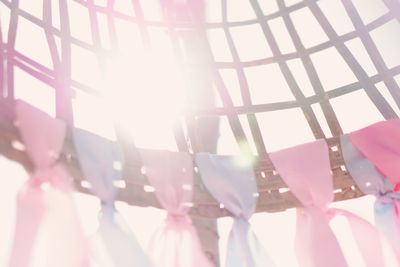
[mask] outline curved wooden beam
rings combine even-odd
[[[257,180],[259,194],[256,212],[277,212],[301,206],[299,202],[293,195],[275,170],[273,165],[267,157],[259,161],[258,165],[255,169]],[[119,184],[120,188],[120,192],[117,199],[132,205],[144,207],[152,207],[161,208],[155,196],[152,192],[147,192],[150,185],[145,175],[141,173],[141,167],[140,163],[134,162],[127,162],[124,168],[123,181]],[[32,165],[29,159],[23,150],[18,132],[14,122],[13,109],[13,105],[8,101],[0,101],[0,153],[10,159],[18,162],[28,170],[32,170]],[[330,147],[330,159],[333,177],[335,201],[340,201],[359,197],[363,195],[358,188],[345,168],[343,158],[341,153],[339,137],[325,139]],[[195,171],[195,177],[193,206],[191,210],[191,215],[200,217],[215,218],[224,217],[230,215],[228,211],[220,207],[220,204],[211,196],[202,183],[196,168]],[[77,191],[88,194],[91,194],[88,183],[82,175],[70,134],[67,134],[64,149],[60,160],[64,162],[73,178]]]

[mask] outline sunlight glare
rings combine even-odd
[[[127,130],[132,134],[134,140],[140,140],[140,145],[146,147],[155,147],[159,148],[166,145],[165,142],[166,133],[170,132],[172,135],[172,126],[174,122],[182,112],[186,99],[184,89],[185,82],[177,64],[164,56],[151,53],[144,53],[138,57],[132,58],[120,56],[115,56],[110,62],[108,76],[106,79],[104,94],[110,107],[111,112],[116,122]],[[157,139],[165,139],[159,143]],[[155,139],[153,135],[159,133]]]

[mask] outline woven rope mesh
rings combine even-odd
[[[250,153],[259,155],[262,160],[256,169],[259,179],[260,203],[258,210],[275,211],[298,205],[268,160],[268,152],[325,137],[331,148],[331,160],[337,200],[357,197],[360,193],[345,170],[337,137],[343,134],[380,120],[398,117],[400,98],[399,82],[400,66],[400,55],[397,51],[400,44],[400,3],[396,0],[307,0],[303,1],[287,0],[210,0],[206,1],[172,0],[62,0],[58,1],[0,0],[1,22],[1,90],[4,100],[22,98],[47,112],[72,123],[76,126],[90,129],[108,138],[119,138],[133,146],[194,152],[205,151],[220,153]],[[123,200],[137,204],[137,199],[132,200],[133,185],[142,183],[140,171],[140,160],[131,152],[131,165],[136,181],[127,181],[127,191],[121,195]],[[196,201],[210,214],[222,210],[214,203],[206,203],[207,197],[199,194]],[[153,200],[138,204],[152,205]],[[115,134],[110,124],[117,126]]]

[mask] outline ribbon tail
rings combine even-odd
[[[116,211],[112,214],[106,215],[100,218],[98,230],[92,238],[94,262],[97,267],[129,267],[133,266],[150,267],[153,266],[142,248],[139,244],[134,236],[129,230],[122,218]]]
[[[308,208],[304,209],[298,209],[297,214],[297,221],[295,243],[296,256],[297,256],[300,267],[318,267],[322,266],[327,267],[346,267],[347,264],[338,242],[332,230],[331,230],[327,216],[322,211],[312,208]]]
[[[167,219],[166,224],[158,231],[154,234],[149,244],[148,250],[156,267],[185,267],[189,266],[194,267],[211,267],[213,266],[202,250],[201,244],[197,234],[196,230],[189,220],[184,216],[181,221],[176,221]]]
[[[267,253],[265,249],[259,241],[257,237],[251,229],[248,221],[238,218],[235,221],[229,236],[226,260],[226,266],[229,267],[236,266],[240,267],[244,266],[249,267],[274,267],[275,265]]]
[[[381,244],[380,240],[380,236],[378,232],[373,225],[364,219],[354,214],[344,210],[336,209],[331,210],[336,214],[342,215],[346,218],[348,222],[356,242],[359,248],[365,264],[368,267],[385,266],[384,258]]]
[[[398,262],[400,262],[400,227],[398,215],[396,213],[395,208],[396,202],[386,203],[382,203],[376,200],[374,209],[375,221],[378,228],[383,234],[388,242],[392,247],[395,253]]]
[[[226,255],[226,260],[225,267],[240,267],[242,266],[251,267],[255,266],[253,262],[249,263],[250,260],[248,254],[251,252],[247,244],[247,229],[243,229],[237,221],[239,219],[235,219],[234,223],[231,230],[229,234]]]
[[[53,188],[46,193],[46,202],[49,208],[46,224],[46,231],[49,238],[47,242],[46,261],[47,267],[85,267],[89,266],[88,247],[83,231],[80,224],[77,211],[75,208],[74,202],[68,191],[64,191],[64,189]]]
[[[33,249],[45,211],[45,206],[43,196],[40,187],[32,187],[28,182],[18,195],[17,200],[17,205],[16,224],[14,240],[10,258],[9,267],[27,267],[30,265]]]

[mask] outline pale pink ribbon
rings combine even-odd
[[[244,164],[244,159],[240,156],[226,156],[214,155],[206,153],[200,153],[196,155],[196,161],[203,183],[214,198],[224,205],[224,206],[234,217],[234,222],[229,235],[225,267],[230,267],[270,267],[275,266],[264,248],[252,230],[249,221],[255,209],[257,201],[257,186],[253,166],[253,164]]]
[[[339,244],[329,224],[330,219],[335,215],[343,215],[347,219],[366,266],[371,267],[384,266],[384,262],[381,248],[379,235],[373,226],[363,219],[347,211],[336,209],[329,209],[328,206],[333,200],[333,186],[330,166],[328,146],[324,140],[318,140],[314,142],[283,150],[276,152],[270,154],[271,159],[278,172],[293,193],[304,206],[297,211],[297,229],[295,241],[296,255],[301,267],[343,267],[348,266]]]
[[[139,150],[143,161],[144,169],[150,183],[154,188],[156,196],[161,205],[168,213],[164,226],[155,233],[149,244],[149,253],[157,267],[211,267],[212,265],[203,252],[195,229],[188,214],[189,207],[191,203],[193,194],[193,164],[190,155],[186,153],[165,151],[149,150]]]
[[[378,226],[385,235],[392,246],[398,259],[400,260],[400,194],[399,190],[400,176],[400,119],[393,119],[386,121],[380,122],[349,134],[348,138],[352,142],[345,147],[344,154],[347,158],[347,166],[354,177],[359,183],[360,189],[367,193],[371,193],[377,195],[377,201],[375,205],[375,219]],[[358,160],[358,168],[356,168],[354,160]],[[351,150],[351,144],[357,147]],[[342,143],[346,140],[342,137]],[[368,168],[368,172],[364,169]]]
[[[15,234],[10,260],[9,267],[30,267],[33,258],[38,259],[42,266],[55,267],[87,267],[88,263],[86,242],[78,219],[71,193],[70,179],[62,166],[56,163],[59,154],[63,146],[66,128],[64,122],[52,118],[25,102],[17,101],[15,110],[18,128],[27,153],[34,165],[35,169],[26,183],[17,196],[17,210]],[[43,255],[33,255],[39,240],[45,245]]]

